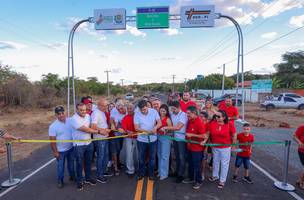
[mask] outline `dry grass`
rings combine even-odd
[[[256,123],[265,125],[265,127],[272,128],[278,128],[280,124],[284,122],[289,124],[292,128],[295,128],[304,123],[304,111],[301,111],[293,109],[276,109],[271,111],[267,111],[264,109],[260,108],[258,104],[246,104],[245,111],[245,116],[246,120],[253,124],[257,124]]]
[[[20,137],[23,139],[48,139],[48,127],[54,118],[53,117],[53,112],[50,110],[42,109],[40,110],[36,109],[32,110],[18,109],[11,109],[0,112],[0,127],[5,129],[10,133]],[[28,157],[33,151],[42,147],[49,144],[43,143],[13,143],[13,157],[14,161]],[[0,154],[0,169],[6,166],[6,154]],[[0,145],[4,145],[3,140]]]

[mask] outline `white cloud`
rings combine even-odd
[[[299,27],[304,26],[304,15],[300,15],[298,16],[294,16],[290,18],[289,24],[293,26],[298,28]]]
[[[258,0],[231,0],[227,1],[219,0],[205,0],[202,4],[202,0],[177,0],[170,8],[170,12],[176,14],[180,14],[180,6],[193,5],[215,5],[215,11],[223,14],[231,16],[236,19],[239,23],[244,25],[248,24],[252,24],[254,19],[260,16],[264,18],[273,17],[271,16],[276,16],[288,10],[296,8],[300,8],[304,7],[304,0],[274,0],[268,3],[264,1]],[[229,25],[233,25],[227,20],[216,20],[216,25],[218,26]]]
[[[11,49],[20,50],[26,47],[28,47],[24,44],[10,41],[0,41],[0,50],[7,49]]]
[[[183,33],[181,32],[177,29],[175,28],[169,28],[167,29],[158,29],[159,31],[166,34],[167,35],[172,36],[176,35],[180,35]]]
[[[146,37],[146,33],[137,29],[138,28],[128,25],[126,26],[127,32],[128,32],[132,35],[138,37]]]
[[[264,9],[265,11],[260,15],[264,18],[273,17],[271,16],[276,16],[288,10],[296,8],[302,8],[304,5],[304,1],[300,0],[301,1],[295,0],[279,0],[277,1],[273,1],[267,5],[268,6]]]
[[[268,32],[263,34],[262,33],[261,38],[267,39],[271,39],[275,37],[276,37],[277,33],[278,32]]]
[[[134,15],[136,15],[137,11],[134,9],[130,12]]]
[[[62,48],[67,47],[67,43],[46,43],[42,45],[44,45],[44,46],[50,49],[57,50],[61,49]]]
[[[134,44],[134,42],[130,41],[123,41],[123,44],[130,45],[130,46]]]

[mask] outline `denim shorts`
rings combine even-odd
[[[245,157],[237,156],[236,159],[235,163],[235,167],[238,168],[243,164],[245,169],[249,169],[250,167],[250,157]]]

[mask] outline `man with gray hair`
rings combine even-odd
[[[126,148],[126,166],[127,168],[126,173],[131,176],[134,175],[135,171],[134,162],[134,154],[136,151],[136,139],[137,137],[133,135],[135,133],[134,120],[134,105],[130,103],[127,106],[127,110],[128,114],[123,118],[121,123],[122,127],[118,130],[121,132],[125,134],[128,134],[129,137],[124,139],[124,144]]]
[[[97,109],[94,110],[91,116],[91,128],[100,131],[100,134],[94,134],[93,137],[94,139],[102,139],[94,142],[96,146],[97,158],[96,164],[97,170],[97,181],[101,183],[106,183],[107,180],[104,175],[106,168],[106,167],[108,160],[108,141],[106,140],[102,140],[103,139],[101,138],[106,138],[109,136],[110,130],[108,126],[107,119],[105,113],[107,110],[107,103],[106,99],[102,98],[99,98],[99,100],[97,104]]]
[[[121,122],[124,117],[126,114],[126,109],[122,101],[118,101],[116,104],[115,108],[112,111],[116,108],[117,112],[118,113],[114,112],[116,113],[111,112],[110,119],[111,129],[116,131],[114,131],[114,136],[119,136],[122,134],[117,131],[120,128],[121,128]],[[110,148],[112,159],[112,160],[114,167],[114,175],[117,176],[119,175],[119,160],[120,152],[122,148],[123,143],[123,139],[121,138],[116,138],[118,139],[114,139],[110,140]]]

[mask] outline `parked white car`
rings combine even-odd
[[[304,110],[304,97],[301,96],[293,93],[281,93],[277,99],[275,98],[267,100],[265,100],[262,104],[261,102],[261,107],[263,107],[267,109],[265,110],[269,110],[277,108],[291,108],[295,109]]]
[[[134,95],[130,93],[129,93],[125,95],[125,99],[128,100],[132,101],[133,99],[134,101]]]

